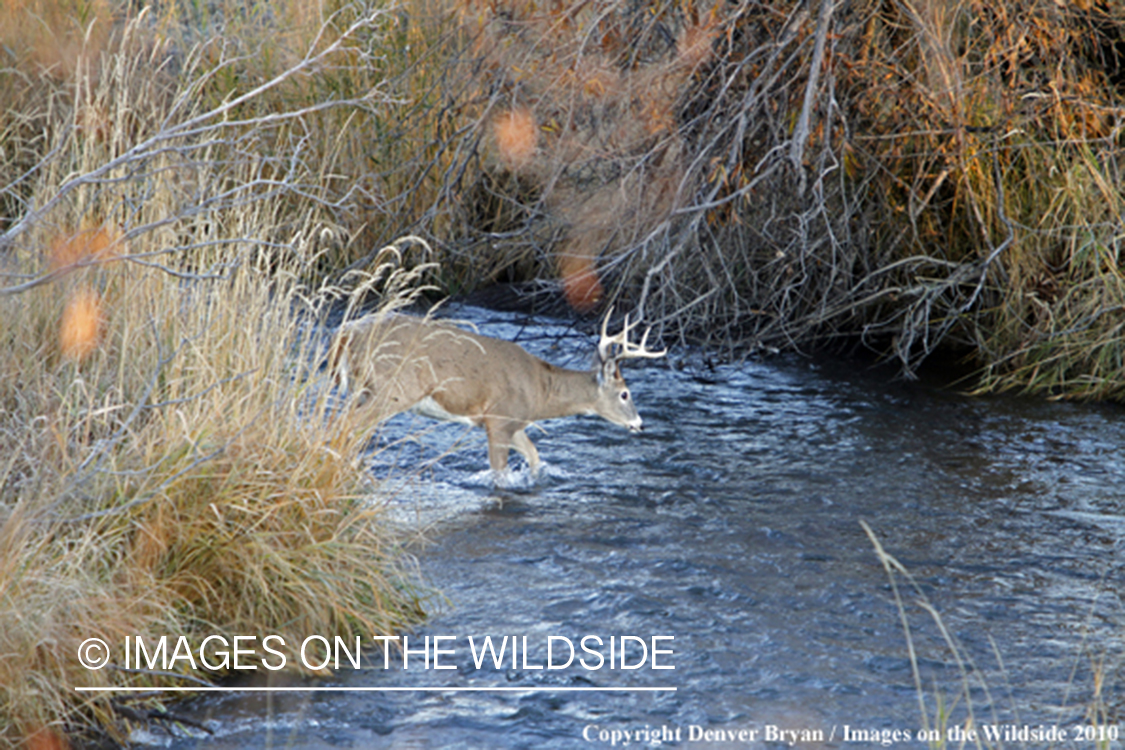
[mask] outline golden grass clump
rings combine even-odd
[[[103,638],[119,663],[125,636],[187,638],[195,649],[207,635],[280,634],[291,650],[307,635],[390,634],[419,622],[426,594],[403,547],[409,537],[385,520],[360,461],[370,426],[338,411],[318,368],[323,358],[321,326],[335,287],[305,285],[311,269],[338,248],[352,205],[332,183],[349,133],[336,109],[358,112],[371,103],[370,92],[337,99],[286,82],[364,62],[354,50],[381,31],[377,11],[349,5],[351,12],[312,48],[282,56],[298,62],[216,100],[210,87],[237,61],[214,55],[214,39],[178,47],[176,65],[151,31],[174,18],[133,17],[115,29],[120,44],[110,44],[69,82],[40,77],[39,99],[10,99],[24,107],[0,114],[6,134],[0,164],[7,218],[0,222],[0,653],[0,746],[127,737],[133,721],[161,713],[157,699],[76,693],[74,686],[182,686],[223,675],[194,672],[180,661],[175,675],[80,667],[77,647],[88,638]],[[75,118],[80,111],[114,113],[109,137],[95,136]],[[271,33],[259,16],[237,34],[243,44]],[[5,73],[0,87],[24,85]]]
[[[887,282],[911,289],[897,326],[896,355],[909,364],[932,352],[938,343],[959,343],[982,367],[984,388],[1031,390],[1058,396],[1125,397],[1125,380],[1120,367],[1125,341],[1115,309],[1125,302],[1117,257],[1125,206],[1117,162],[1122,154],[1120,94],[1125,83],[1125,16],[1111,4],[1097,2],[1066,4],[1035,0],[1000,6],[967,1],[951,4],[921,4],[913,11],[876,1],[859,5],[865,32],[841,50],[842,82],[861,134],[851,142],[851,173],[869,207],[869,242],[898,258],[900,273],[886,274]]]
[[[248,269],[226,288],[188,290],[160,271],[120,269],[132,289],[103,335],[115,344],[87,352],[80,367],[37,357],[36,308],[55,305],[47,288],[0,304],[17,356],[5,362],[0,400],[4,404],[5,466],[1,467],[0,580],[0,742],[15,742],[38,727],[55,726],[70,732],[122,732],[124,725],[105,697],[76,695],[72,686],[192,684],[168,676],[82,669],[75,659],[79,642],[96,636],[119,649],[126,636],[186,636],[196,648],[206,635],[279,634],[292,649],[307,635],[392,633],[421,617],[421,593],[392,531],[365,497],[365,478],[356,460],[366,427],[331,413],[327,394],[310,388],[320,352],[303,333],[294,295]],[[186,678],[218,677],[185,669]]]

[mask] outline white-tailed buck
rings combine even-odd
[[[612,337],[607,334],[608,313],[598,343],[598,362],[592,371],[569,370],[547,363],[512,342],[486,337],[440,321],[401,315],[374,315],[341,326],[329,351],[329,370],[344,390],[357,386],[361,400],[378,421],[407,410],[435,418],[460,422],[485,428],[488,438],[490,467],[498,472],[506,468],[512,447],[525,457],[534,475],[540,466],[538,452],[524,430],[535,421],[581,414],[595,414],[635,432],[643,425],[618,365],[626,359],[662,357],[666,352],[646,350],[648,329],[639,344],[629,343],[630,324],[627,316],[621,333]]]

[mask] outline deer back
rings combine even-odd
[[[548,364],[511,342],[486,337],[444,322],[399,315],[369,317],[343,325],[330,350],[329,366],[336,377],[350,389],[357,388],[383,418],[417,406],[429,398],[433,403],[423,404],[420,410],[435,416],[478,424],[485,416],[496,415],[527,422],[537,420],[550,391],[549,381],[560,369]]]

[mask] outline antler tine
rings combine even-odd
[[[624,359],[629,358],[657,358],[665,356],[668,353],[666,348],[659,351],[653,351],[647,350],[647,340],[652,329],[648,327],[643,334],[641,342],[634,346],[624,341],[624,349],[620,358]]]
[[[609,355],[609,350],[615,342],[608,334],[608,323],[613,311],[613,307],[611,304],[603,320],[601,330],[601,337],[598,346],[599,361],[606,362]]]
[[[667,348],[662,348],[659,352],[647,350],[647,340],[652,328],[647,327],[639,345],[640,356],[651,358],[663,357],[667,354],[668,350]]]
[[[615,345],[619,345],[623,351],[628,347],[628,332],[638,324],[629,324],[629,315],[626,314],[622,331],[613,336],[608,336],[608,323],[612,315],[613,307],[611,306],[603,319],[601,337],[598,346],[599,359],[604,363],[610,359],[610,350]],[[615,355],[614,360],[621,355]]]
[[[647,350],[647,340],[652,328],[646,328],[640,343],[636,345],[631,344],[628,337],[631,330],[640,324],[638,320],[630,325],[628,313],[625,317],[622,329],[618,334],[612,337],[608,335],[608,323],[613,310],[611,306],[602,323],[601,339],[598,345],[599,358],[604,363],[612,360],[617,361],[634,358],[655,358],[663,356],[667,353],[666,349],[656,352]],[[610,350],[615,344],[620,346],[620,350],[616,355],[610,356]]]
[[[603,319],[601,329],[601,338],[604,339],[608,338],[608,324],[609,320],[612,315],[614,307],[615,306],[611,305]]]

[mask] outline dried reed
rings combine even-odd
[[[95,636],[118,648],[127,636],[185,636],[196,648],[206,635],[280,634],[292,649],[307,635],[394,633],[420,620],[426,595],[403,547],[407,538],[384,520],[358,459],[369,427],[337,412],[317,369],[324,354],[318,327],[332,298],[346,291],[303,283],[324,256],[336,251],[341,200],[330,184],[339,154],[329,143],[308,141],[335,113],[369,109],[379,97],[363,90],[350,99],[302,91],[322,71],[363,79],[362,40],[381,34],[381,13],[349,5],[350,17],[312,18],[307,47],[255,82],[217,80],[245,60],[210,38],[180,48],[153,29],[176,20],[141,15],[122,20],[104,40],[87,34],[79,65],[62,78],[30,48],[18,71],[0,74],[0,85],[26,107],[4,112],[3,222],[0,226],[0,597],[0,746],[64,745],[67,734],[124,739],[135,720],[161,716],[152,697],[131,700],[76,693],[73,687],[186,685],[202,677],[180,662],[173,675],[145,669],[87,671],[77,661],[78,644]],[[385,288],[413,294],[419,280],[401,272]],[[96,128],[85,113],[110,113]],[[270,26],[247,24],[263,41]]]

